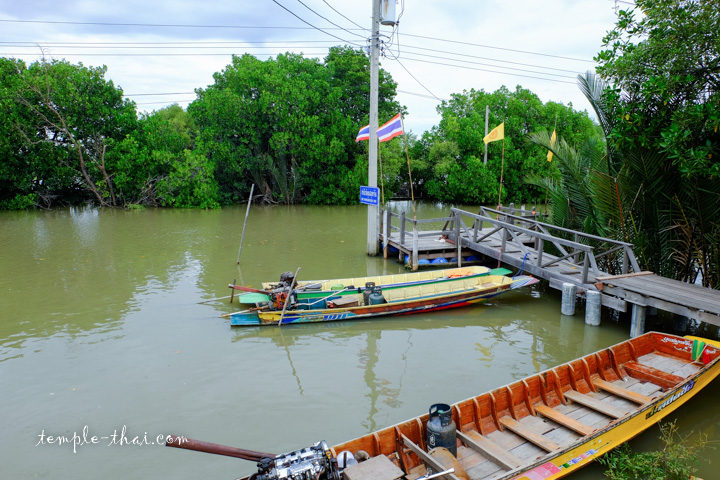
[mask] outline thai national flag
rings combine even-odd
[[[356,141],[357,142],[363,140],[369,140],[369,125],[365,126],[366,127],[361,128],[357,136]]]
[[[402,115],[398,114],[389,121],[383,125],[379,127],[377,131],[378,141],[381,142],[387,141],[399,135],[403,134],[403,126],[401,116]]]

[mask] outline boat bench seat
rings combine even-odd
[[[594,397],[572,390],[563,392],[563,395],[567,398],[579,404],[606,415],[613,418],[621,418],[629,412],[613,405],[608,404]]]
[[[544,437],[539,433],[532,430],[519,422],[508,416],[504,416],[499,419],[499,422],[505,427],[522,437],[549,452],[557,451],[561,448],[559,445]]]
[[[534,405],[534,409],[543,416],[561,425],[582,435],[591,435],[596,429],[570,417],[554,409],[543,404],[538,404]]]
[[[348,467],[343,470],[343,478],[346,480],[395,480],[403,477],[405,473],[384,455],[380,455],[372,457],[365,461]]]

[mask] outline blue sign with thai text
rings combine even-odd
[[[379,203],[379,189],[376,187],[360,186],[360,203],[368,205],[373,205],[377,206]]]

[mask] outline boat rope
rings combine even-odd
[[[518,273],[517,273],[511,278],[514,278],[518,276],[518,275],[522,275],[523,271],[524,271],[524,267],[526,260],[530,253],[531,252],[527,252],[524,257],[523,260],[521,267],[521,268]]]

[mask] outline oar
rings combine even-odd
[[[245,310],[221,315],[221,318],[228,318],[234,315],[239,314],[255,311],[264,309],[267,307],[265,306],[262,306],[258,307],[253,307]]]
[[[286,297],[285,301],[278,324],[278,326],[281,326],[283,318],[285,313],[295,286],[297,281],[297,276],[299,272],[300,268],[299,266],[291,283],[290,289],[288,294]]]
[[[257,462],[264,458],[276,458],[274,454],[242,449],[193,439],[181,436],[168,435],[165,446],[197,451],[207,453],[228,456]]]
[[[229,296],[221,297],[204,301],[198,302],[196,303],[200,304],[204,304],[212,302],[214,302],[233,297],[231,296],[233,295]],[[231,301],[232,303],[232,300]]]
[[[261,290],[250,287],[240,286],[242,285],[229,284],[228,287],[234,290],[238,290],[253,293],[258,293],[267,294],[268,292],[269,291],[263,290]]]

